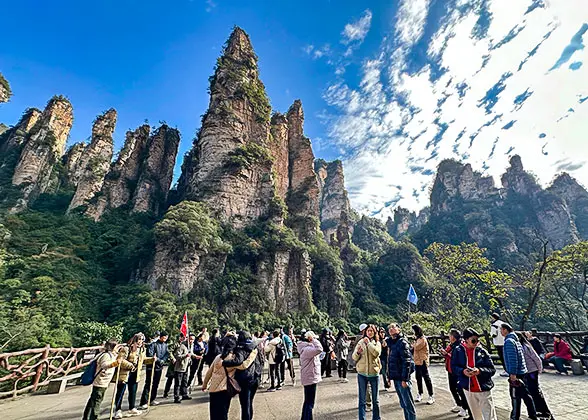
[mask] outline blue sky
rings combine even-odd
[[[397,204],[416,210],[427,204],[429,187],[440,159],[452,157],[470,162],[475,169],[497,177],[505,170],[509,156],[516,152],[545,185],[558,171],[567,170],[584,184],[588,183],[588,153],[585,144],[588,127],[588,66],[584,65],[588,32],[588,11],[584,0],[516,0],[505,5],[504,0],[284,1],[176,0],[128,0],[92,2],[68,1],[37,2],[29,0],[3,5],[4,14],[15,17],[3,21],[3,41],[0,46],[0,70],[11,83],[14,95],[10,103],[0,106],[0,122],[14,124],[26,107],[42,107],[53,94],[65,94],[73,103],[75,120],[69,143],[87,140],[94,116],[113,106],[120,113],[115,134],[116,148],[120,148],[126,130],[141,125],[146,118],[153,126],[161,120],[179,128],[183,137],[175,176],[208,104],[206,88],[217,57],[234,24],[248,31],[260,60],[260,72],[275,110],[286,111],[295,98],[302,99],[306,117],[306,134],[312,139],[317,157],[343,159],[352,205],[361,212],[386,218]]]

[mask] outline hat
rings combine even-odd
[[[314,332],[310,330],[308,331],[304,334],[305,339],[313,338],[313,339],[317,337],[314,333]]]
[[[362,323],[359,327],[359,331],[362,332],[366,329],[368,325],[364,323]]]

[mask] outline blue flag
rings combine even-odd
[[[414,289],[412,284],[411,283],[408,294],[407,299],[410,303],[412,303],[416,305],[418,301],[418,298],[415,289]]]

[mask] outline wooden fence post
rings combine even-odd
[[[36,391],[40,380],[45,363],[48,358],[49,355],[50,345],[47,345],[44,351],[39,364],[36,369],[36,374],[34,378],[33,385],[33,391]],[[48,366],[47,369],[48,371]]]

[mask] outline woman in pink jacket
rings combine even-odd
[[[317,385],[321,380],[321,364],[319,356],[323,351],[322,345],[315,334],[311,331],[307,331],[304,336],[304,341],[300,340],[297,344],[297,349],[300,357],[299,361],[300,365],[301,379],[301,383],[304,388],[304,400],[301,420],[313,420],[312,412],[314,407]]]

